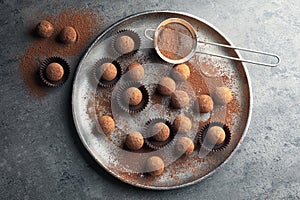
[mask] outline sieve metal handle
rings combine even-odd
[[[155,33],[156,31],[156,29],[150,28],[146,28],[144,31],[144,36],[148,39],[153,41],[155,39],[149,35],[148,36],[148,32],[150,32],[150,31]]]
[[[262,55],[267,56],[274,58],[276,58],[277,61],[274,63],[269,63],[256,61],[244,59],[237,58],[235,57],[217,54],[204,52],[202,51],[198,51],[196,52],[208,55],[215,56],[219,57],[233,60],[243,62],[254,64],[271,67],[275,67],[278,66],[281,61],[280,57],[278,55],[266,52],[254,50],[246,48],[239,47],[228,45],[217,43],[204,41],[198,40],[197,42],[211,45],[216,46],[223,47],[236,50],[240,50],[246,52],[250,52],[250,53]]]

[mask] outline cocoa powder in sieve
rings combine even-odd
[[[53,24],[54,31],[50,38],[42,39],[38,37],[33,38],[32,45],[26,49],[25,54],[21,56],[21,62],[19,66],[20,71],[23,79],[30,93],[31,94],[38,97],[42,97],[47,94],[46,87],[40,82],[39,77],[37,72],[39,68],[39,63],[47,57],[57,56],[61,57],[70,56],[77,56],[81,54],[94,37],[98,34],[104,23],[104,20],[102,15],[92,10],[84,9],[67,9],[58,14],[59,15],[45,16],[43,19],[47,20]],[[58,36],[61,30],[66,26],[70,26],[74,27],[77,33],[77,41],[73,44],[64,44],[58,41]],[[38,21],[35,23],[38,24]]]
[[[159,28],[158,33],[157,44],[158,48],[162,55],[172,60],[177,60],[182,59],[189,55],[192,51],[194,47],[196,41],[193,39],[191,34],[188,29],[184,26],[180,24],[174,23],[170,23]]]

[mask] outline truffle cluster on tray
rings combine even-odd
[[[209,151],[213,152],[223,150],[228,144],[230,140],[230,132],[227,126],[221,123],[210,123],[201,129],[195,138],[190,138],[188,133],[192,131],[193,121],[187,116],[180,114],[174,118],[171,122],[163,116],[158,116],[155,118],[150,118],[141,131],[133,130],[132,132],[128,132],[124,141],[124,150],[135,152],[142,152],[141,150],[145,148],[151,151],[155,151],[166,148],[170,145],[174,145],[173,152],[180,157],[188,156],[194,152],[195,147],[199,144]],[[140,82],[147,74],[145,74],[145,67],[137,60],[130,63],[125,70],[116,60],[109,58],[102,58],[94,65],[94,76],[100,87],[104,88],[114,87],[125,73],[128,80],[124,83],[121,82],[119,88],[117,88],[117,102],[121,111],[133,115],[139,114],[142,115],[145,109],[150,102],[150,94],[147,87]],[[187,62],[173,66],[171,73],[167,76],[163,76],[156,85],[155,91],[163,98],[169,98],[170,105],[165,109],[182,110],[193,102],[187,91],[177,88],[177,84],[188,81],[191,74],[190,68]],[[201,94],[196,97],[195,105],[200,113],[209,113],[213,111],[215,105],[226,105],[233,99],[232,94],[230,89],[226,87],[216,87],[211,94]],[[134,31],[128,30],[122,30],[115,35],[112,41],[112,48],[117,55],[130,57],[136,53],[140,47],[140,37]],[[144,164],[145,170],[151,175],[156,176],[161,175],[164,171],[165,165],[163,157],[157,156],[150,156]],[[106,135],[110,135],[116,128],[115,122],[112,116],[103,115],[98,117],[98,131]]]

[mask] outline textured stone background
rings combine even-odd
[[[173,199],[285,199],[300,199],[300,126],[299,122],[300,118],[300,66],[300,1],[288,0],[238,1],[207,0],[199,1],[140,1],[128,0],[102,1],[94,0],[83,2],[78,0],[66,2],[50,0],[34,1],[0,0],[0,7],[0,118],[0,199]],[[16,55],[23,54],[31,42],[25,34],[29,23],[36,18],[35,13],[56,13],[68,7],[86,7],[99,10],[105,14],[105,27],[120,19],[136,12],[153,9],[158,10],[164,9],[184,11],[205,19],[215,25],[227,35],[236,45],[273,52],[281,55],[282,63],[278,68],[272,69],[260,66],[248,65],[253,87],[254,101],[252,121],[248,133],[239,149],[229,162],[217,171],[214,175],[200,183],[182,189],[167,191],[148,191],[132,187],[117,180],[100,168],[83,147],[78,138],[72,119],[70,102],[72,79],[65,86],[52,92],[41,102],[29,95],[18,71],[19,59]],[[79,58],[72,58],[71,64],[75,67]]]

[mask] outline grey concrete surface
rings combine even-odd
[[[0,0],[0,9],[0,120],[0,199],[7,199],[173,199],[300,199],[300,193],[300,110],[299,106],[300,100],[300,1],[288,0],[238,1],[206,0],[199,1],[191,0],[185,1],[173,0],[162,1],[154,0],[148,1],[120,0],[100,1],[96,0],[82,1],[27,0],[23,1],[11,0]],[[214,175],[200,183],[182,189],[167,191],[151,191],[135,188],[119,181],[104,171],[93,159],[84,148],[77,135],[71,113],[71,96],[72,78],[61,89],[53,90],[42,102],[29,95],[18,71],[20,60],[18,56],[24,53],[30,42],[25,33],[28,28],[28,23],[39,17],[34,14],[43,12],[47,14],[56,13],[68,7],[86,7],[104,12],[105,20],[105,27],[126,16],[140,11],[168,9],[187,12],[207,20],[224,32],[236,45],[273,52],[281,55],[282,61],[281,66],[272,69],[253,65],[247,65],[251,76],[254,96],[253,116],[248,133],[238,151],[225,166],[217,170]],[[70,59],[72,65],[76,67],[79,57]],[[73,77],[75,68],[73,68],[71,76]]]

